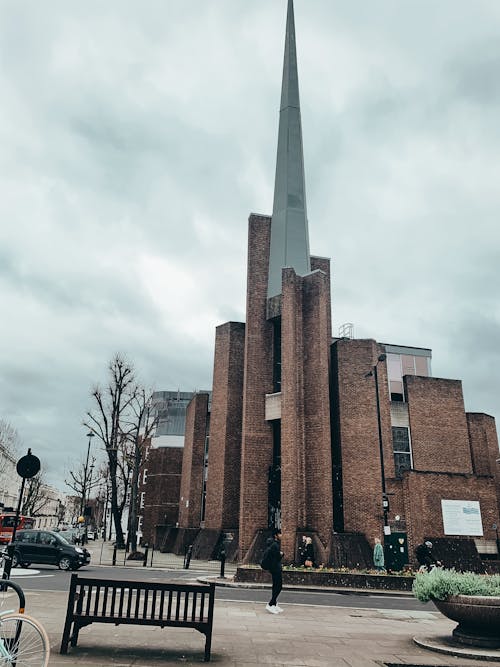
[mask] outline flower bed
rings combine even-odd
[[[406,574],[386,574],[343,570],[338,570],[322,568],[320,569],[284,568],[283,573],[283,585],[299,585],[367,589],[407,591],[412,591],[414,576]],[[260,568],[249,566],[238,567],[235,577],[235,581],[243,583],[271,583],[271,575]]]

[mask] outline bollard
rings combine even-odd
[[[153,558],[155,549],[155,545],[153,543],[151,551],[150,567],[153,567]]]
[[[222,549],[219,556],[221,564],[220,573],[220,578],[223,579],[225,578],[225,568],[226,554],[225,549]]]
[[[145,546],[145,550],[143,562],[143,567],[146,567],[147,565],[148,556],[149,550],[149,546]]]
[[[10,542],[7,547],[5,552],[4,563],[4,568],[3,572],[2,579],[10,579],[11,570],[12,566],[12,559],[14,551],[14,545]]]
[[[113,548],[112,563],[113,566],[116,566],[116,564],[117,548],[116,543]]]
[[[187,548],[184,560],[184,569],[189,569],[190,563],[193,547],[193,545],[189,545]]]

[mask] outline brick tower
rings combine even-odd
[[[207,527],[229,528],[216,504],[239,495],[239,536],[240,558],[244,558],[261,531],[280,525],[283,533],[282,547],[288,559],[294,559],[297,530],[315,533],[325,549],[333,526],[330,424],[329,414],[329,351],[331,332],[329,259],[310,257],[309,248],[293,0],[289,0],[288,7],[273,213],[271,217],[251,214],[249,225],[246,325],[224,325],[217,337],[214,374],[213,413],[222,417],[212,420],[210,435],[210,461],[207,494]],[[232,368],[234,378],[243,378],[240,386],[241,408],[236,403],[230,420],[228,412],[228,372]],[[231,362],[229,341],[238,333],[244,336],[244,349],[235,345],[235,357]],[[225,462],[234,460],[236,450],[242,465],[229,468]],[[219,380],[225,384],[225,391],[218,386]],[[235,522],[234,511],[229,522]]]

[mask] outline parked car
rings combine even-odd
[[[75,544],[79,542],[79,538],[78,529],[73,529],[69,528],[71,529],[65,529],[58,532],[58,534],[64,538],[71,544]]]
[[[95,529],[88,528],[87,531],[87,539],[90,540],[95,540],[96,538],[96,534],[94,530]]]
[[[86,549],[70,544],[60,533],[42,530],[22,530],[17,532],[14,543],[13,566],[27,567],[32,563],[57,565],[61,570],[77,569],[90,562],[90,554]]]

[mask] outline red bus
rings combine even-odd
[[[0,544],[8,544],[11,540],[16,516],[15,512],[2,512],[0,515]],[[18,522],[17,530],[33,528],[35,521],[33,518],[20,514]]]

